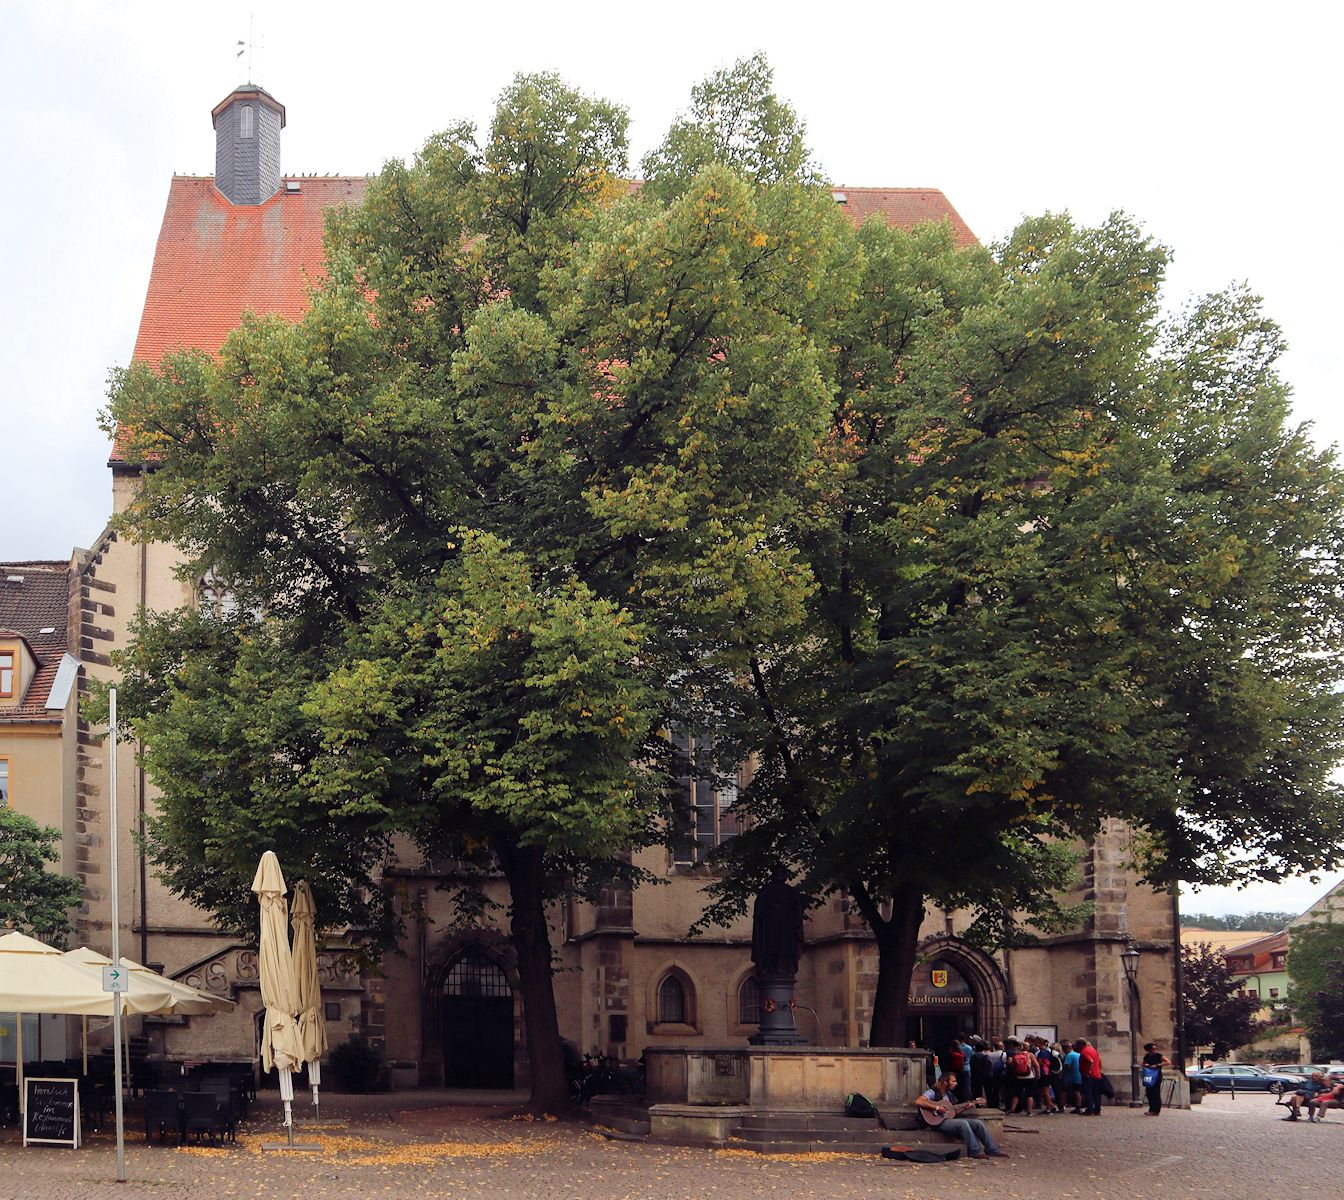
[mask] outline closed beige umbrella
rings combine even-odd
[[[321,1081],[321,1057],[329,1047],[322,1010],[317,960],[315,929],[315,914],[310,885],[304,880],[296,884],[295,896],[290,915],[293,932],[292,954],[298,991],[298,1019],[304,1059],[307,1063],[315,1111],[320,1114],[319,1088]]]
[[[259,967],[262,1001],[265,1007],[261,1049],[263,1067],[267,1072],[274,1066],[278,1072],[285,1113],[284,1120],[292,1140],[292,1074],[303,1062],[303,1051],[298,1024],[295,1019],[298,1006],[293,965],[288,936],[286,886],[275,852],[267,851],[262,856],[251,889],[257,895],[260,909]]]

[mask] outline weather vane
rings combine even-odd
[[[247,59],[247,83],[253,83],[253,54],[258,45],[254,36],[254,13],[249,12],[249,35],[247,41],[237,40],[235,58],[241,59],[246,53]]]

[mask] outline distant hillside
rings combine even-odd
[[[1261,911],[1243,914],[1231,914],[1222,916],[1200,913],[1181,913],[1181,926],[1186,929],[1194,928],[1221,931],[1248,931],[1252,932],[1267,931],[1275,932],[1285,928],[1299,915],[1295,913]]]

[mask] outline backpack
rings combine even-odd
[[[1031,1064],[1032,1060],[1030,1053],[1024,1050],[1019,1050],[1011,1056],[1011,1064],[1014,1075],[1020,1078],[1029,1078],[1032,1074]]]
[[[1053,1075],[1061,1074],[1063,1070],[1063,1065],[1059,1054],[1052,1050],[1049,1053],[1049,1069],[1048,1074]]]
[[[874,1118],[878,1116],[878,1111],[869,1099],[859,1093],[852,1093],[846,1096],[845,1111],[845,1116],[855,1118]]]

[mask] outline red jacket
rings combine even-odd
[[[1099,1079],[1102,1074],[1102,1065],[1098,1051],[1089,1042],[1080,1052],[1080,1068],[1081,1076],[1085,1078]]]

